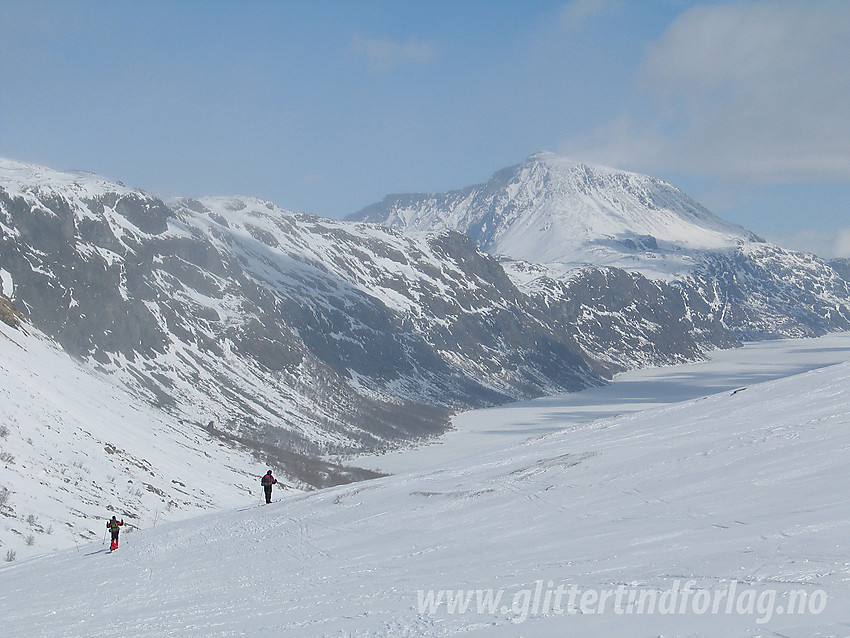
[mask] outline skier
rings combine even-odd
[[[118,521],[114,515],[113,515],[111,519],[107,521],[106,526],[109,530],[111,534],[111,540],[110,551],[114,551],[118,546],[118,539],[120,530],[120,526],[124,525],[124,520]]]
[[[271,503],[272,485],[276,484],[277,480],[272,476],[272,471],[270,468],[262,478],[261,483],[264,489],[266,502],[267,504]]]

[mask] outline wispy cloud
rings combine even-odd
[[[840,257],[850,258],[850,227],[840,230],[837,234],[835,245],[835,250],[834,252],[835,256]]]
[[[439,47],[434,43],[413,38],[405,42],[398,42],[387,39],[375,39],[356,36],[351,43],[351,50],[365,58],[370,67],[381,70],[389,70],[401,66],[413,64],[427,64],[439,55]]]
[[[850,227],[832,231],[823,231],[810,229],[800,231],[790,236],[769,238],[777,243],[788,248],[799,251],[813,253],[823,258],[831,258],[835,257],[850,258]]]
[[[617,4],[619,0],[572,0],[565,4],[560,13],[561,26],[569,30],[580,28],[589,18],[602,13],[611,7]]]
[[[647,53],[635,84],[649,100],[640,113],[628,113],[580,140],[570,140],[570,147],[583,147],[600,162],[610,158],[643,170],[674,169],[705,172],[761,183],[850,179],[850,118],[846,117],[850,94],[850,3],[826,0],[815,4],[771,0],[695,7],[680,15]]]

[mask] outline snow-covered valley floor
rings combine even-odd
[[[399,473],[383,479],[283,498],[272,505],[246,507],[124,534],[118,551],[109,555],[98,542],[0,565],[0,636],[496,636],[850,636],[850,410],[850,362],[850,334],[815,340],[770,343],[719,354],[712,363],[626,374],[609,386],[584,393],[462,415],[445,441],[413,452],[373,459],[374,464]]]

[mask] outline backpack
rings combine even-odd
[[[264,487],[272,485],[274,480],[269,474],[267,474],[262,477],[261,481],[261,485]]]

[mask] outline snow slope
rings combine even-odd
[[[102,538],[104,511],[114,512],[138,528],[189,517],[206,510],[236,506],[258,496],[257,482],[265,467],[247,452],[225,446],[199,428],[185,423],[140,401],[109,378],[70,358],[58,345],[27,324],[16,330],[0,321],[0,492],[7,494],[0,505],[0,551],[5,558],[12,551],[17,559]]]
[[[509,408],[509,418],[493,410],[478,413],[479,429],[496,422],[546,434],[469,458],[458,458],[433,468],[287,498],[272,505],[218,513],[125,535],[117,553],[105,554],[98,542],[0,567],[0,636],[451,636],[805,636],[850,635],[846,612],[850,605],[850,510],[846,498],[850,436],[850,362],[793,376],[614,417],[571,421],[572,404]],[[691,384],[711,383],[717,372],[690,371]],[[633,402],[660,403],[637,384]]]

